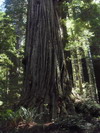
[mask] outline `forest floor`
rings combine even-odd
[[[100,106],[99,104],[95,104],[88,102],[90,103],[83,102],[85,103],[78,102],[75,106],[76,112],[77,113],[73,115],[69,115],[65,118],[61,118],[58,120],[54,122],[50,122],[43,124],[39,124],[35,122],[22,122],[20,121],[15,125],[11,123],[7,125],[5,124],[1,127],[0,125],[0,133],[100,133]]]

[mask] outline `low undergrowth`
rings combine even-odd
[[[42,117],[44,114],[43,112],[40,114],[37,113],[36,109],[25,109],[24,107],[20,107],[20,109],[19,110],[15,112],[10,109],[9,109],[5,111],[0,111],[0,133],[100,133],[100,105],[96,103],[90,101],[86,101],[84,102],[79,102],[75,103],[76,114],[72,115],[69,115],[63,118],[56,119],[55,122],[39,123],[36,120],[42,119]]]
[[[28,123],[32,123],[33,122],[37,119],[40,119],[43,114],[44,113],[38,114],[36,109],[27,109],[23,107],[20,107],[20,109],[14,112],[14,111],[10,109],[4,110],[6,111],[1,111],[0,114],[0,129],[3,129],[8,128],[6,129],[10,128],[8,129],[19,127],[17,126],[21,126],[21,123],[23,125],[27,125]]]

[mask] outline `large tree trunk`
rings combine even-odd
[[[25,82],[24,80],[25,88],[22,97],[21,104],[26,107],[34,107],[38,108],[39,112],[43,112],[45,109],[45,105],[49,105],[47,106],[48,110],[48,113],[50,113],[51,117],[50,119],[55,119],[59,114],[61,115],[62,114],[63,115],[68,113],[67,108],[70,110],[72,108],[69,96],[70,95],[66,93],[66,91],[71,92],[67,90],[70,88],[63,87],[63,83],[67,81],[67,86],[69,86],[68,80],[64,81],[65,66],[64,57],[63,47],[61,41],[58,19],[53,0],[29,0],[28,18],[27,31],[27,37],[25,54],[26,54],[25,58],[26,62],[25,73]],[[69,101],[70,103],[70,107],[68,107],[69,105]]]

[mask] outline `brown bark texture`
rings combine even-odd
[[[51,115],[52,119],[55,119],[58,115],[59,114],[67,114],[66,108],[70,108],[68,104],[67,104],[70,100],[67,94],[67,91],[70,92],[68,87],[69,87],[68,79],[65,73],[65,65],[63,47],[61,40],[59,26],[59,21],[56,10],[54,1],[52,0],[29,0],[28,14],[27,33],[27,37],[25,51],[26,64],[25,68],[25,72],[24,89],[22,97],[21,104],[26,107],[34,107],[38,108],[39,112],[43,112],[46,109]],[[67,89],[65,86],[66,83]]]

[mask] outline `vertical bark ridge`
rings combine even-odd
[[[61,78],[62,73],[64,68],[64,58],[63,47],[61,43],[61,40],[59,32],[59,22],[55,9],[54,5],[53,0],[29,0],[28,22],[27,31],[27,36],[26,49],[27,63],[25,72],[26,74],[24,83],[25,83],[24,93],[23,94],[22,101],[26,100],[25,104],[23,104],[27,107],[31,106],[34,107],[39,107],[41,111],[42,109],[43,111],[43,103],[46,103],[51,106],[51,110],[52,118],[57,117],[57,100],[59,97],[63,97],[64,90],[63,89],[63,78]],[[66,111],[65,103],[62,102],[64,106]],[[41,106],[41,107],[38,106],[42,105]]]

